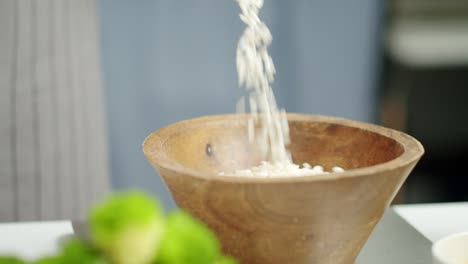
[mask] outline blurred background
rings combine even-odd
[[[261,15],[271,30],[274,39],[270,51],[277,69],[274,89],[279,105],[288,111],[339,116],[379,124],[407,132],[421,141],[427,153],[409,178],[395,202],[404,203],[438,202],[468,200],[468,173],[464,166],[468,160],[468,103],[468,21],[468,0],[355,0],[298,0],[292,1],[266,0]],[[108,179],[113,189],[142,188],[161,198],[167,208],[175,206],[169,194],[142,154],[141,145],[145,137],[153,131],[177,121],[203,115],[235,112],[235,103],[244,91],[238,87],[235,63],[235,52],[238,39],[244,27],[238,17],[239,9],[234,0],[173,1],[169,0],[77,0],[17,1],[25,6],[2,0],[4,18],[14,11],[33,15],[28,25],[35,25],[34,18],[51,17],[48,25],[58,24],[57,30],[48,30],[50,45],[57,48],[63,44],[57,32],[67,32],[65,42],[71,44],[71,51],[86,47],[87,53],[74,59],[83,62],[74,70],[81,79],[91,75],[98,92],[84,97],[96,103],[93,107],[102,113],[101,128],[97,125],[84,134],[102,145],[103,152],[88,159],[90,163],[109,161],[109,169],[89,170],[91,177]],[[12,37],[0,43],[12,43],[2,57],[21,62],[21,56],[11,59],[8,54],[20,54],[21,34],[39,36],[32,27],[21,27],[21,19],[12,18],[3,28]],[[68,65],[52,47],[45,57],[53,60],[57,69]],[[21,72],[2,75],[6,87],[21,76]],[[108,189],[102,180],[95,196]],[[32,168],[24,179],[39,177]],[[88,118],[82,118],[82,124],[96,117],[93,113],[88,113]],[[51,13],[38,11],[46,2]],[[16,172],[12,169],[0,171],[0,176]],[[54,214],[43,213],[41,218],[53,218]],[[11,185],[19,189],[20,184],[13,179]],[[17,153],[8,160],[14,165]],[[40,68],[31,74],[40,77]],[[78,156],[87,156],[86,148]],[[66,207],[59,216],[67,216]],[[37,216],[18,217],[24,219],[41,217]],[[23,33],[14,35],[14,28]],[[12,201],[22,199],[13,195]],[[4,133],[12,130],[5,126]],[[36,68],[39,62],[32,60]]]
[[[327,0],[301,1],[266,1],[261,14],[275,37],[270,50],[277,67],[277,78],[274,87],[278,103],[289,111],[339,116],[376,123],[407,132],[420,140],[426,148],[426,155],[408,180],[405,188],[399,196],[398,202],[434,202],[468,200],[468,175],[463,165],[468,163],[468,103],[468,0],[401,0],[383,1],[363,0],[355,1]],[[110,129],[111,163],[114,187],[142,186],[170,201],[163,186],[141,155],[139,142],[153,130],[176,121],[202,115],[234,112],[234,101],[242,94],[237,85],[234,53],[237,41],[244,27],[238,18],[238,7],[234,1],[150,1],[100,0],[101,47],[106,85]]]
[[[245,26],[239,19],[239,7],[234,0],[156,1],[101,0],[99,7],[102,61],[107,98],[110,133],[110,155],[113,187],[122,188],[133,186],[143,187],[163,198],[167,205],[173,205],[167,191],[142,154],[140,146],[143,139],[154,130],[179,120],[210,114],[235,112],[235,104],[243,93],[243,88],[238,88],[235,55],[237,42]],[[331,0],[315,1],[274,1],[265,1],[261,16],[270,28],[274,39],[270,51],[277,69],[274,91],[279,105],[288,111],[332,115],[373,122],[377,120],[377,99],[380,68],[383,62],[381,40],[384,6],[382,1],[367,0],[351,1]]]

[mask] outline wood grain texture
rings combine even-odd
[[[250,178],[230,176],[218,176],[216,172],[236,167],[249,166],[258,161],[256,152],[246,141],[245,116],[231,115],[206,117],[180,122],[155,132],[146,139],[143,145],[144,154],[159,173],[170,190],[177,204],[206,223],[216,232],[222,243],[225,252],[234,256],[244,263],[313,263],[328,264],[353,263],[366,240],[410,172],[424,152],[421,144],[411,137],[400,132],[369,124],[337,118],[295,114],[288,114],[292,143],[290,147],[295,163],[321,164],[327,169],[336,164],[346,169],[345,173],[290,178]],[[205,150],[209,144],[210,151]]]
[[[0,221],[63,219],[79,219],[83,217],[88,207],[99,197],[105,194],[109,189],[106,136],[104,112],[98,55],[97,23],[96,18],[96,0],[1,0],[0,5],[0,32],[2,39],[0,52]]]

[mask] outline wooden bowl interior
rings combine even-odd
[[[338,124],[314,121],[301,121],[289,120],[290,128],[291,143],[289,147],[295,163],[300,164],[307,162],[313,165],[320,165],[329,170],[334,166],[339,166],[347,170],[375,165],[389,161],[398,157],[404,152],[403,146],[395,140],[377,133],[354,127]],[[197,170],[213,172],[226,171],[258,165],[261,161],[259,153],[256,147],[248,142],[245,120],[218,120],[210,122],[194,123],[170,135],[164,143],[163,148],[168,158],[186,167]]]

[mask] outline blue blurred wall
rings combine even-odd
[[[244,27],[238,19],[238,8],[234,0],[100,0],[101,37],[102,57],[109,121],[111,167],[114,187],[119,189],[135,187],[142,188],[159,196],[168,208],[174,205],[164,186],[142,155],[141,144],[145,137],[154,130],[179,120],[203,115],[233,112],[235,103],[244,92],[236,86],[235,52],[237,41]],[[381,2],[371,0],[296,0],[292,1],[276,0],[267,0],[261,14],[273,32],[274,42],[270,49],[277,68],[275,91],[279,104],[289,111],[333,115],[372,122],[375,112],[375,98],[376,76],[378,65],[378,37],[381,14]]]

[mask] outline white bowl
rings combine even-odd
[[[450,235],[441,239],[432,245],[433,264],[468,264],[468,232],[463,232]]]

